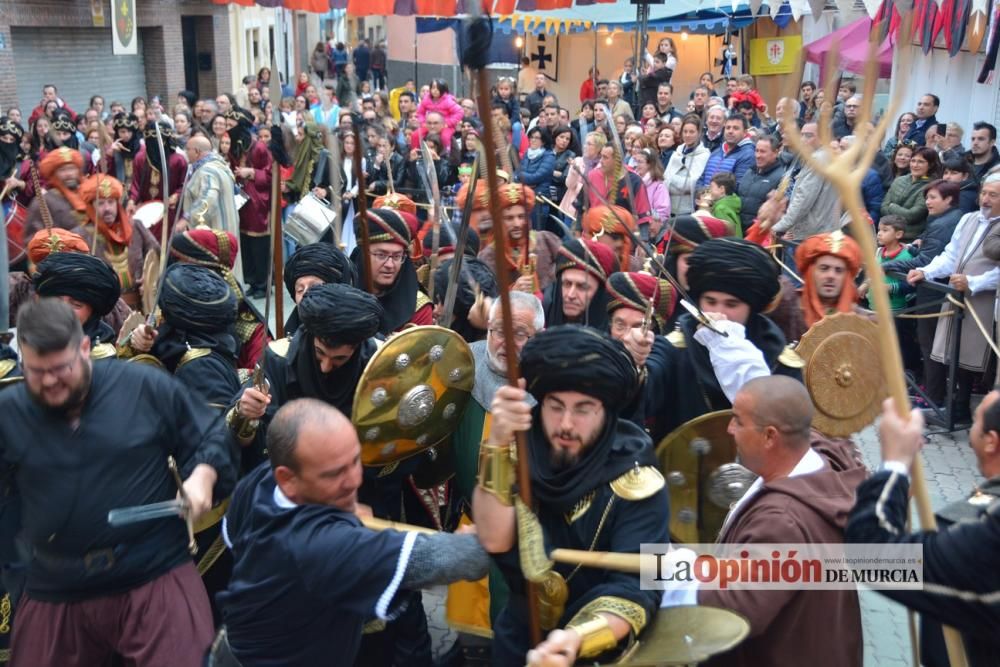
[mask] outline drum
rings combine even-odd
[[[308,193],[301,198],[295,207],[288,215],[284,227],[284,233],[300,246],[318,242],[334,222],[336,215],[327,202],[312,193]]]
[[[152,228],[163,219],[165,210],[164,205],[162,201],[149,201],[139,206],[132,216],[133,221],[139,222],[148,230]]]
[[[27,216],[27,208],[21,205],[15,200],[10,200],[5,219],[9,265],[13,266],[24,259],[26,255],[26,245],[24,237],[24,227]]]

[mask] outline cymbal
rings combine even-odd
[[[679,606],[659,609],[651,625],[640,637],[637,648],[623,661],[617,664],[633,666],[690,665],[696,664],[736,646],[749,635],[750,625],[747,619],[738,613],[726,609],[704,606]]]

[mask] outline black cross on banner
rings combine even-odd
[[[531,59],[533,62],[538,64],[538,70],[543,72],[546,68],[546,63],[552,61],[553,55],[546,53],[546,45],[540,43],[537,47],[537,51],[531,55]]]

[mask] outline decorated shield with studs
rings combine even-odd
[[[474,381],[474,361],[468,344],[455,331],[435,326],[412,327],[393,336],[380,348],[369,362],[360,380],[353,403],[352,418],[362,446],[362,463],[369,466],[383,466],[411,457],[438,444],[455,430],[471,394]]]
[[[715,542],[732,505],[741,498],[757,476],[736,462],[736,444],[726,430],[733,414],[730,409],[702,415],[680,426],[664,438],[657,447],[656,454],[667,484],[671,510],[670,531],[673,541],[691,544]]]

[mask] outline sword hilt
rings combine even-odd
[[[186,492],[183,485],[183,481],[180,475],[176,460],[171,454],[168,458],[168,467],[173,477],[178,488],[178,493],[184,505],[184,517],[188,534],[188,550],[194,556],[198,550],[196,541],[194,535],[192,508]]]

